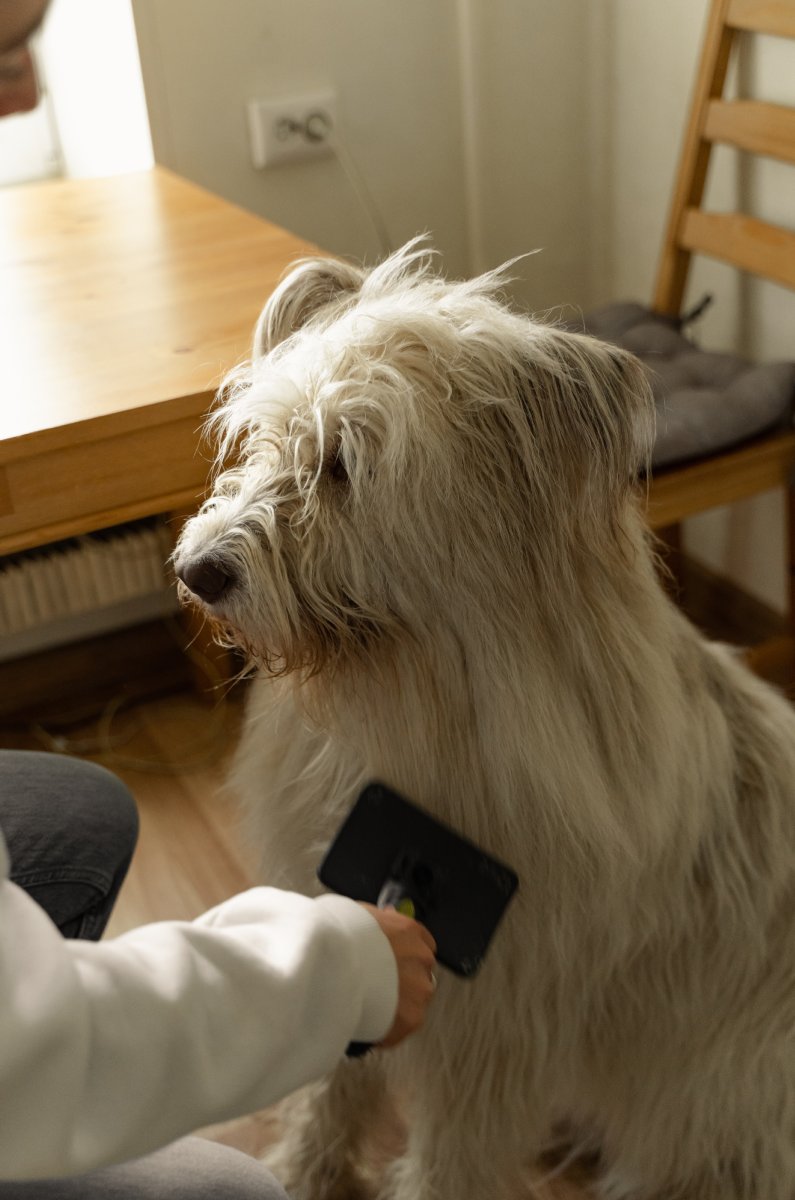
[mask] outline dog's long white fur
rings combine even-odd
[[[386,781],[516,867],[521,886],[476,981],[442,978],[425,1030],[395,1053],[348,1065],[306,1100],[279,1153],[286,1182],[300,1200],[353,1197],[357,1135],[373,1109],[382,1071],[413,1099],[408,1148],[382,1185],[389,1200],[506,1200],[556,1120],[564,1119],[602,1147],[602,1195],[613,1200],[793,1200],[795,1183],[795,718],[786,702],[747,671],[727,648],[707,644],[667,598],[659,580],[636,477],[649,458],[653,409],[641,369],[632,357],[597,341],[514,314],[499,298],[500,274],[451,283],[436,274],[424,245],[413,242],[370,272],[322,259],[303,262],[281,284],[259,319],[252,360],[231,379],[215,415],[221,457],[239,456],[181,538],[177,560],[220,560],[235,580],[212,613],[260,666],[235,771],[267,881],[311,891],[321,852],[364,781]]]

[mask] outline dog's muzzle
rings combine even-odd
[[[211,605],[218,602],[230,589],[234,582],[234,574],[228,565],[216,557],[204,556],[193,560],[189,560],[176,564],[175,573],[184,586],[206,604]]]

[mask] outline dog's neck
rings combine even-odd
[[[538,807],[538,853],[568,837],[586,846],[597,831],[601,844],[609,833],[618,857],[635,854],[639,840],[667,837],[665,806],[638,807],[638,780],[652,794],[662,773],[657,758],[685,732],[668,730],[657,747],[649,746],[647,734],[660,707],[660,689],[671,697],[683,686],[679,661],[696,649],[691,630],[669,603],[660,604],[660,589],[649,558],[646,572],[628,571],[625,579],[606,571],[600,592],[589,586],[590,607],[573,598],[563,611],[541,611],[529,596],[520,611],[515,599],[508,614],[496,611],[490,620],[447,609],[423,641],[393,646],[374,671],[372,656],[362,670],[354,663],[327,681],[321,675],[314,684],[319,722],[362,763],[365,775],[387,782],[490,848],[510,851],[513,817],[525,821],[527,805]],[[580,796],[584,776],[593,780],[589,796]],[[470,803],[473,791],[483,798],[476,811]],[[627,777],[634,781],[632,795],[627,792]],[[665,712],[676,714],[676,705],[668,703]],[[500,813],[501,827],[494,829],[495,814]]]

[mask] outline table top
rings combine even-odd
[[[0,462],[172,419],[205,409],[225,372],[248,355],[254,325],[262,305],[292,260],[317,251],[315,247],[160,167],[148,171],[100,179],[48,181],[0,190]]]

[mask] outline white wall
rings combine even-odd
[[[339,93],[339,128],[381,212],[394,246],[419,232],[430,231],[453,274],[467,270],[466,234],[462,207],[463,165],[454,0],[333,0],[226,0],[133,0],[157,160],[332,251],[372,260],[381,252],[371,222],[336,159],[331,157],[255,171],[250,164],[245,109],[249,98],[287,96],[332,85]]]
[[[339,89],[341,131],[397,245],[417,232],[429,229],[452,274],[468,273],[540,247],[543,252],[522,266],[517,292],[531,306],[544,308],[571,300],[581,304],[587,246],[583,209],[586,99],[584,72],[586,41],[582,18],[590,0],[399,0],[227,0],[133,0],[157,160],[333,251],[358,257],[375,258],[379,250],[372,226],[338,164],[331,158],[255,171],[249,163],[244,107],[249,97],[287,95],[330,85]],[[471,204],[474,187],[480,227],[473,234]],[[471,25],[472,45],[461,44],[467,22]]]
[[[489,267],[534,250],[539,252],[515,267],[518,279],[514,296],[537,313],[570,305],[581,307],[590,303],[588,219],[589,194],[588,63],[588,17],[593,8],[591,0],[480,0],[476,5],[475,39],[478,95],[477,155],[480,184],[480,241],[482,266]]]

